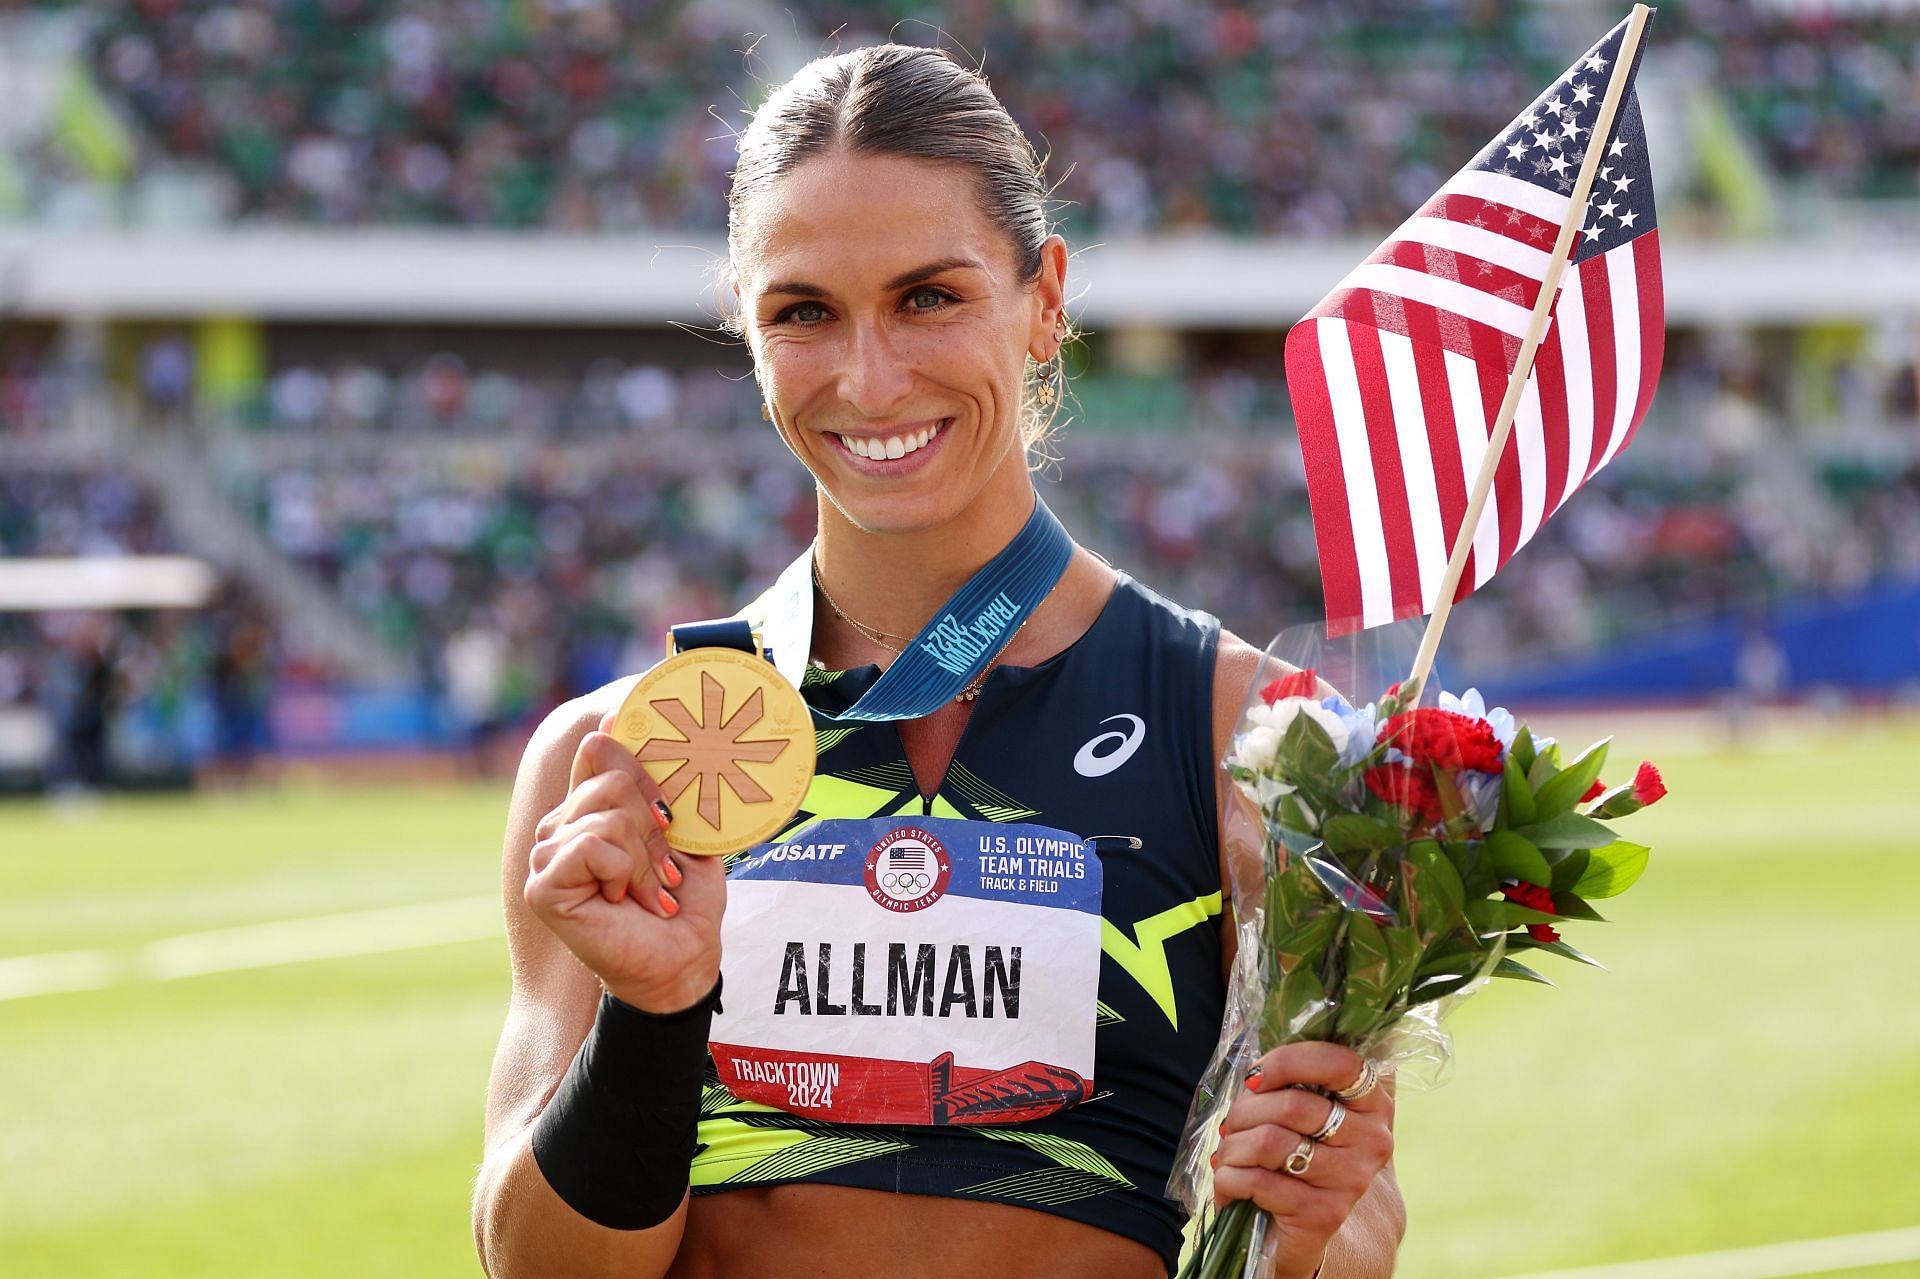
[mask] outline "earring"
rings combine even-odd
[[[760,406],[760,415],[764,421],[772,421],[772,416],[769,406],[763,401]]]
[[[1050,361],[1037,367],[1036,372],[1038,378],[1035,393],[1037,401],[1042,408],[1050,408],[1054,403],[1056,395],[1053,383],[1057,367]]]

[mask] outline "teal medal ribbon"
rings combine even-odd
[[[1074,544],[1062,525],[1036,494],[1034,510],[1018,534],[939,608],[904,651],[852,706],[837,715],[816,709],[813,715],[834,723],[870,723],[921,718],[949,703],[991,664],[1004,645],[1056,586],[1071,559]],[[767,655],[795,687],[801,686],[810,652],[813,610],[812,547],[785,569],[772,588],[736,619],[673,628],[677,649],[730,640],[720,637],[720,627],[747,637],[734,647],[751,647],[753,632],[761,633]]]

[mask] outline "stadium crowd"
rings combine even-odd
[[[725,613],[787,561],[812,528],[813,490],[759,419],[750,383],[647,366],[601,367],[566,389],[482,371],[510,401],[572,408],[541,431],[497,419],[483,395],[448,395],[423,430],[353,407],[369,368],[282,370],[265,427],[217,431],[203,442],[223,491],[281,554],[326,584],[382,643],[406,655],[453,722],[477,732],[518,724],[563,697],[653,661],[668,623]],[[1796,596],[1841,592],[1880,577],[1920,578],[1920,439],[1914,429],[1916,371],[1864,353],[1820,381],[1843,388],[1823,428],[1789,428],[1780,408],[1800,394],[1777,362],[1745,344],[1676,342],[1660,399],[1642,435],[1457,620],[1450,645],[1483,666],[1588,650],[1680,621],[1741,615]],[[1281,385],[1229,364],[1175,383],[1174,416],[1149,424],[1076,421],[1065,432],[1045,491],[1084,540],[1172,596],[1202,603],[1252,639],[1318,617],[1313,527]],[[219,743],[242,754],[264,739],[258,691],[281,679],[324,678],[292,636],[262,637],[258,614],[237,597],[194,619],[152,614],[105,634],[98,624],[56,614],[5,622],[10,657],[0,665],[0,703],[51,699],[70,721],[91,655],[118,645],[122,701],[175,699],[196,680],[215,692]],[[115,468],[68,472],[0,464],[0,555],[172,550],[153,500]],[[420,398],[419,381],[447,375],[455,357],[444,353],[390,379],[383,406]],[[1084,404],[1122,401],[1089,378]]]
[[[1023,125],[1055,155],[1063,217],[1081,234],[1206,231],[1317,236],[1394,224],[1478,148],[1591,36],[1579,11],[1519,0],[1403,0],[1365,6],[1322,0],[1278,6],[1150,0],[947,0],[894,22],[899,6],[874,0],[802,0],[778,12],[791,31],[751,37],[735,6],[619,0],[409,0],[242,0],[206,5],[166,0],[33,7],[86,15],[82,60],[104,103],[25,149],[25,204],[50,218],[111,218],[96,200],[65,198],[92,176],[201,182],[216,216],[242,221],[607,229],[720,227],[734,130],[759,91],[763,39],[801,56],[878,38],[947,43],[985,67]],[[1760,6],[1723,0],[1664,5],[1657,53],[1721,91],[1735,118],[1781,175],[1841,195],[1920,195],[1920,19],[1909,10],[1856,16],[1837,6]]]

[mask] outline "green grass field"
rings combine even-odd
[[[503,942],[494,937],[154,981],[134,961],[156,939],[281,920],[493,894],[504,786],[324,789],[289,785],[266,793],[0,806],[0,958],[77,951],[107,974],[104,987],[0,999],[0,1276],[75,1279],[84,1276],[445,1276],[477,1274],[467,1217],[486,1075],[508,988]],[[1413,1221],[1398,1273],[1423,1279],[1475,1279],[1920,1225],[1920,1007],[1911,976],[1920,941],[1920,841],[1906,807],[1920,726],[1776,731],[1761,748],[1715,755],[1645,727],[1623,732],[1616,759],[1658,754],[1674,794],[1628,829],[1657,850],[1643,885],[1570,938],[1610,962],[1611,973],[1557,968],[1558,990],[1502,982],[1456,1015],[1457,1067],[1447,1087],[1402,1100],[1400,1167]],[[1846,1272],[1876,1279],[1920,1276],[1920,1262]],[[486,927],[481,902],[451,910]]]

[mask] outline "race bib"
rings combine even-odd
[[[925,817],[816,821],[785,843],[758,846],[730,869],[723,933],[724,1012],[713,1017],[710,1048],[721,1080],[732,1094],[804,1116],[852,1124],[999,1124],[1026,1121],[1077,1103],[1092,1095],[1100,937],[1101,865],[1089,841],[1048,827]]]

